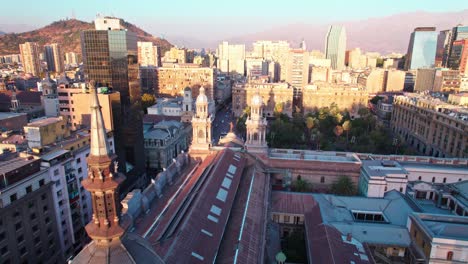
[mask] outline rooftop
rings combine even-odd
[[[27,124],[27,127],[41,127],[46,126],[63,121],[63,117],[59,116],[61,117],[47,117],[35,119],[31,122]]]
[[[363,160],[362,163],[362,170],[363,170],[371,177],[388,177],[400,175],[400,178],[403,174],[403,178],[408,172],[397,162],[393,161],[369,160]]]
[[[289,149],[270,149],[269,154],[270,159],[275,159],[298,160],[320,161],[331,162],[361,162],[357,155],[353,153],[340,152],[324,151],[297,150]]]
[[[468,220],[466,217],[456,216],[451,216],[430,214],[414,213],[410,217],[418,223],[422,227],[434,238],[441,238],[454,239],[459,240],[468,241]]]
[[[24,115],[26,115],[26,113],[21,113],[5,112],[0,112],[0,120],[16,117]]]

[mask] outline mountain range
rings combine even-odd
[[[382,17],[378,17],[361,20],[345,21],[339,21],[339,17],[331,24],[342,25],[346,28],[347,34],[347,49],[358,47],[365,51],[377,51],[383,53],[397,52],[406,53],[410,35],[414,28],[424,26],[435,26],[438,31],[451,28],[459,24],[468,24],[468,9],[455,12],[441,12],[435,13],[419,11],[415,12],[403,13]],[[185,45],[188,43],[194,48],[216,48],[219,43],[224,40],[235,43],[245,43],[247,50],[251,50],[251,43],[257,40],[286,40],[290,42],[292,47],[298,47],[300,42],[304,39],[309,50],[315,49],[324,50],[325,38],[330,23],[298,23],[294,24],[276,26],[268,30],[251,34],[240,34],[236,36],[224,39],[200,40],[183,36],[181,37],[169,36],[172,42],[179,45]]]
[[[72,52],[81,53],[80,31],[94,29],[94,24],[74,19],[70,19],[68,20],[62,20],[54,22],[44,27],[31,31],[19,33],[8,33],[0,34],[0,55],[15,54],[19,54],[19,44],[26,42],[37,42],[41,46],[51,43],[59,43],[62,47],[62,52]],[[155,37],[136,26],[121,19],[121,25],[128,30],[136,33],[139,41],[145,41],[152,42],[156,45],[160,46],[163,52],[173,46],[167,40]]]

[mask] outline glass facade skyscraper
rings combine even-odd
[[[108,87],[113,91],[120,92],[120,97],[121,105],[115,108],[121,112],[113,111],[117,114],[113,118],[115,131],[114,132],[116,144],[115,148],[119,159],[119,167],[123,172],[127,171],[127,179],[123,186],[127,190],[135,187],[135,184],[140,181],[139,177],[145,170],[141,108],[141,95],[138,78],[137,37],[135,33],[120,28],[116,29],[110,28],[107,30],[89,30],[81,32],[81,41],[85,78],[87,81],[94,80],[96,83],[96,87]],[[106,19],[101,19],[100,23],[107,23]],[[115,19],[108,19],[109,24]]]
[[[420,68],[427,68],[434,67],[437,47],[437,41],[439,33],[435,31],[437,29],[434,27],[420,27],[415,29],[411,35],[407,53],[406,55],[405,68],[407,70],[414,70]]]
[[[326,36],[326,41],[325,48],[326,58],[331,60],[331,65],[332,69],[337,69],[339,70],[344,68],[345,64],[346,43],[347,41],[345,28],[343,26],[339,26],[331,25]]]

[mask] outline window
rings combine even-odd
[[[448,251],[447,254],[447,260],[450,260],[450,262],[453,258],[453,251]]]
[[[290,221],[290,216],[288,215],[284,215],[284,221],[285,223],[289,223]]]
[[[5,255],[8,251],[8,250],[7,246],[3,246],[5,247],[1,248],[0,253],[1,255]]]
[[[435,177],[432,178],[432,183],[436,182],[435,181]]]
[[[30,185],[31,186],[27,186],[26,189],[26,193],[31,193],[32,191],[32,186]]]
[[[82,173],[82,168],[78,168],[77,172],[78,170],[78,173]]]
[[[320,183],[324,183],[325,182],[325,178],[323,175],[320,179]]]
[[[19,235],[17,239],[18,243],[20,243],[24,241],[24,237],[25,236],[21,235],[20,236]]]
[[[402,194],[403,191],[403,187],[400,187],[399,190]]]
[[[5,238],[6,237],[4,232],[1,232],[0,235],[0,242],[2,242]]]
[[[38,226],[36,225],[35,224],[32,228],[33,232],[35,232],[39,230]]]
[[[33,220],[36,218],[36,215],[37,214],[33,213],[30,215],[30,219]]]
[[[10,201],[13,202],[17,200],[17,194],[16,193],[11,195],[10,196]]]
[[[444,176],[443,180],[443,183],[446,183],[446,178]]]
[[[22,226],[21,222],[19,222],[15,224],[15,229],[16,231],[22,228]]]
[[[43,186],[45,184],[45,180],[43,179],[42,178],[39,182],[39,186]]]
[[[421,180],[423,178],[420,176],[419,175],[418,180]]]

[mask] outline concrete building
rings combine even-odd
[[[33,42],[27,42],[19,45],[20,48],[21,60],[25,73],[29,73],[33,75],[34,76],[39,76],[42,72],[42,70],[39,57],[39,47],[37,43]]]
[[[386,77],[385,92],[394,92],[403,91],[406,73],[407,72],[394,69],[387,69],[386,72]]]
[[[345,60],[346,44],[347,40],[345,27],[333,25],[330,26],[326,36],[325,46],[325,50],[326,58],[331,60],[331,65],[332,69],[337,70],[342,70],[345,66]]]
[[[356,85],[344,84],[337,84],[322,82],[315,82],[315,83],[307,86],[304,90],[302,102],[303,110],[304,113],[314,112],[318,109],[324,107],[329,107],[333,102],[341,109],[346,109],[353,113],[359,109],[367,106],[369,94],[367,90],[361,89]]]
[[[157,67],[153,66],[140,66],[139,69],[139,74],[140,86],[142,93],[157,94],[158,94],[157,70]]]
[[[406,193],[406,188],[408,181],[408,173],[401,165],[396,162],[392,161],[371,160],[362,161],[361,173],[358,187],[359,193],[364,196],[369,197],[383,198],[386,192],[393,190],[399,191],[401,193]]]
[[[451,52],[448,63],[449,63],[451,69],[458,70],[461,75],[468,76],[468,37],[467,39],[463,39],[454,41],[452,44]]]
[[[388,92],[403,91],[404,87],[405,78],[406,72],[393,69],[372,69],[372,70],[364,72],[359,75],[357,79],[357,83],[362,86],[366,88],[369,93],[373,94],[381,92]]]
[[[160,47],[156,46],[151,42],[142,42],[138,41],[137,43],[138,51],[138,61],[140,66],[153,66],[157,67],[161,66],[161,52]]]
[[[215,83],[216,75],[214,69],[210,68],[203,68],[193,65],[175,65],[171,68],[165,67],[161,67],[157,69],[158,94],[171,96],[182,95],[185,88],[188,87],[192,88],[193,97],[197,97],[199,93],[200,87],[204,88],[209,99],[213,101],[216,88]]]
[[[420,94],[406,94],[403,96],[398,96],[395,98],[391,124],[392,131],[400,136],[406,143],[425,155],[440,157],[467,157],[468,131],[468,112],[463,107],[449,104],[433,97]]]
[[[223,41],[218,47],[216,52],[218,59],[218,63],[217,68],[222,72],[230,74],[233,73],[244,75],[245,73],[245,57],[246,59],[245,44],[230,44],[226,41]]]
[[[282,107],[282,113],[292,117],[293,105],[293,89],[288,83],[272,83],[251,82],[247,83],[238,83],[234,85],[232,95],[232,111],[235,117],[241,117],[245,108],[252,105],[252,97],[258,92],[263,101],[263,114],[267,117],[273,117],[275,112],[275,107],[280,106]]]
[[[262,58],[256,57],[247,57],[246,60],[246,76],[248,79],[251,78],[256,78],[262,76],[271,76],[269,73],[269,63]]]
[[[193,56],[191,60],[191,62],[188,58],[188,51],[186,48],[182,48],[172,47],[168,52],[167,50],[162,60],[165,63],[178,63],[176,64],[192,63],[193,61]]]
[[[74,66],[78,66],[79,62],[78,54],[74,52],[66,52],[65,55],[65,63],[68,65]]]
[[[294,97],[297,101],[296,105],[300,107],[303,90],[305,86],[309,83],[309,63],[308,52],[301,49],[295,50],[291,49],[288,54],[288,58],[286,66],[287,75],[285,80],[293,87],[294,91]]]
[[[182,105],[184,98],[182,97],[177,97],[175,98],[157,98],[156,104],[152,106],[148,107],[147,112],[148,110],[148,115],[154,115],[175,116],[182,116],[184,110],[183,107],[183,103]]]
[[[40,148],[43,146],[53,143],[57,140],[59,140],[69,136],[70,132],[67,126],[67,121],[64,117],[60,116],[56,117],[43,118],[37,119],[32,122],[27,124],[24,128],[28,142],[28,146],[31,148]]]
[[[8,263],[27,262],[33,260],[36,262],[51,263],[64,262],[65,260],[59,241],[59,235],[62,231],[58,228],[59,224],[56,219],[57,215],[54,206],[52,187],[53,183],[50,179],[47,168],[40,167],[41,160],[33,156],[25,154],[19,154],[0,162],[0,172],[3,179],[0,183],[0,258],[3,263]]]
[[[44,46],[45,52],[45,58],[47,63],[47,67],[49,72],[55,72],[57,75],[63,73],[65,69],[64,66],[64,56],[60,45],[56,43],[55,43],[48,45]]]
[[[415,90],[420,92],[424,91],[435,92],[460,92],[460,78],[458,70],[452,70],[445,68],[432,68],[430,69],[418,69],[417,72],[415,86]]]
[[[435,61],[438,34],[435,30],[435,27],[417,27],[411,34],[406,57],[405,66],[405,70],[415,70],[421,68],[427,68],[434,67]]]
[[[449,94],[448,99],[448,101],[449,103],[463,106],[468,106],[468,93],[466,92],[460,92],[462,93],[454,94]]]
[[[144,134],[145,140],[145,153],[147,168],[161,170],[166,168],[173,163],[173,159],[175,159],[180,152],[188,150],[188,137],[191,132],[189,127],[178,121],[171,120],[169,121],[162,121],[147,129]]]
[[[451,30],[442,30],[441,32],[440,30],[437,40],[437,46],[435,62],[435,66],[438,67],[447,67],[448,65],[448,60],[450,53],[451,46],[452,32]]]
[[[319,82],[331,82],[331,75],[332,71],[331,71],[330,67],[316,66],[310,66],[310,83]]]

